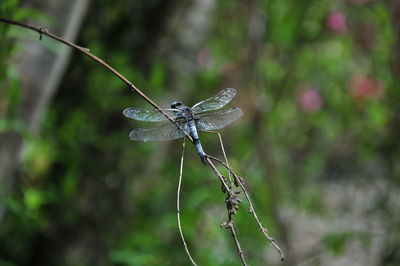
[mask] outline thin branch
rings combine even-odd
[[[220,133],[215,131],[202,131],[204,132],[213,134],[217,134],[219,138],[221,148],[224,158],[225,161],[228,167],[229,167],[229,163],[226,155],[223,143],[222,138]],[[232,180],[232,175],[229,170],[228,173],[228,175],[230,183],[231,187],[233,183]]]
[[[116,70],[105,62],[105,61],[96,56],[92,54],[88,48],[83,47],[79,46],[56,35],[49,32],[46,28],[42,27],[37,27],[29,25],[19,22],[4,18],[0,18],[0,22],[2,22],[26,28],[39,33],[39,39],[41,40],[44,35],[58,41],[79,51],[87,56],[104,67],[116,76],[122,81],[130,87],[130,89],[138,95],[166,117],[169,121],[177,126],[181,131],[182,129],[191,142],[193,142],[192,137],[188,134],[165,112],[152,100],[145,94],[139,89],[130,81]]]
[[[216,161],[222,165],[230,172],[231,172],[235,179],[235,181],[241,188],[244,193],[249,204],[250,208],[249,212],[252,213],[261,231],[268,240],[272,246],[273,245],[276,248],[280,255],[282,261],[286,260],[285,259],[284,255],[281,249],[277,244],[275,241],[275,239],[270,236],[269,237],[268,231],[262,224],[259,219],[256,213],[249,195],[241,180],[241,179],[243,179],[236,175],[236,173],[228,166],[221,160],[215,157],[207,155],[207,160],[211,159],[215,161]]]
[[[178,227],[180,235],[181,238],[184,245],[185,251],[193,265],[197,266],[196,262],[195,262],[190,253],[185,240],[182,229],[180,215],[180,195],[181,187],[183,172],[184,155],[185,145],[185,138],[183,139],[182,150],[182,154],[180,166],[180,171],[178,184],[177,195],[177,213]]]
[[[212,156],[206,155],[206,159],[208,163],[214,172],[215,174],[220,180],[222,184],[223,188],[227,193],[231,193],[230,187],[228,186],[226,182],[226,178],[221,175],[221,174],[210,159],[208,158],[213,158]]]
[[[225,228],[229,228],[231,232],[231,234],[234,240],[236,245],[237,251],[241,259],[243,265],[246,266],[248,265],[245,260],[243,251],[242,251],[239,240],[238,240],[234,227],[233,221],[231,221],[227,223]]]
[[[229,216],[228,222],[222,224],[221,226],[225,228],[229,229],[234,240],[237,251],[241,259],[243,265],[248,265],[245,260],[243,251],[242,251],[239,240],[238,239],[234,229],[232,214],[228,207],[228,218]],[[222,176],[211,160],[210,161],[211,156],[206,155],[206,159],[208,163],[213,170],[214,172],[219,178],[224,188],[228,194],[228,199],[234,194],[230,189],[226,183],[226,179]],[[227,204],[228,206],[228,201]]]

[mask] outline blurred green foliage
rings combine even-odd
[[[299,243],[290,243],[291,229],[297,228],[296,221],[282,221],[285,211],[296,210],[311,216],[329,217],[331,211],[326,200],[327,184],[345,182],[373,183],[382,180],[395,187],[399,185],[400,168],[397,159],[400,151],[398,141],[399,81],[392,71],[395,35],[387,4],[378,0],[365,4],[354,1],[308,1],[271,0],[267,1],[251,1],[243,7],[243,3],[232,1],[219,1],[211,17],[211,31],[198,55],[198,70],[187,85],[187,102],[191,104],[208,97],[225,87],[237,87],[238,94],[233,104],[242,108],[246,114],[240,121],[222,132],[231,166],[245,178],[260,217],[272,234],[290,255]],[[148,106],[119,80],[104,69],[80,54],[74,52],[69,68],[37,135],[26,139],[27,145],[17,177],[17,186],[7,202],[7,215],[1,223],[0,236],[0,265],[169,265],[189,265],[177,231],[175,200],[181,148],[181,142],[161,143],[133,143],[127,137],[130,130],[143,125],[123,118],[122,109],[131,106]],[[156,17],[166,5],[163,1],[112,1],[101,0],[91,4],[78,43],[110,64],[157,102],[166,105],[181,96],[171,85],[171,67],[164,57],[150,57],[149,43],[155,42],[162,19]],[[218,227],[227,217],[219,183],[209,170],[203,167],[192,146],[187,144],[181,208],[183,229],[193,255],[201,265],[238,265],[238,258],[229,234]],[[7,105],[7,118],[0,120],[0,131],[23,126],[10,122],[18,103],[19,82],[13,66],[7,60],[16,52],[9,35],[10,26],[0,25],[0,59],[1,107]],[[243,203],[236,218],[239,237],[250,264],[264,265],[278,257],[266,243]],[[320,245],[338,257],[345,252],[348,242],[356,239],[367,251],[372,247],[369,233],[344,228],[341,232],[333,228],[320,237]],[[18,1],[0,1],[0,16],[23,20],[31,15],[30,11],[18,6]],[[395,211],[388,207],[389,198],[383,199],[368,211],[380,210],[387,219],[387,228],[398,227]],[[201,135],[206,152],[222,157],[216,136]],[[296,264],[289,256],[289,263]]]

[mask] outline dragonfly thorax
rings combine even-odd
[[[183,105],[178,106],[176,114],[176,118],[180,120],[186,121],[186,122],[197,119],[196,118],[195,115],[190,108],[182,104]]]

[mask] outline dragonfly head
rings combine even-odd
[[[176,102],[172,102],[171,107],[171,108],[176,109],[181,106],[182,106],[182,102],[178,101],[174,101]]]

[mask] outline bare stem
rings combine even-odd
[[[221,148],[224,158],[225,161],[227,166],[229,167],[229,163],[226,155],[223,143],[222,138],[220,133],[215,131],[202,131],[204,132],[218,135]],[[232,175],[230,171],[228,171],[228,175],[231,187],[233,184],[232,179]]]
[[[229,216],[228,222],[222,224],[222,227],[229,229],[234,240],[237,251],[241,259],[243,265],[247,265],[246,260],[245,262],[244,254],[241,248],[240,243],[237,237],[235,230],[234,231],[233,219],[232,215],[228,212],[228,218]],[[219,178],[228,195],[232,195],[233,193],[232,192],[226,183],[225,179],[220,173],[213,163],[209,158],[213,158],[212,157],[207,155],[206,159],[207,159],[208,164],[210,165],[214,172]]]
[[[240,177],[238,177],[234,171],[227,165],[221,160],[215,157],[207,155],[208,160],[212,159],[212,160],[216,161],[222,165],[230,172],[231,172],[235,179],[235,180],[239,185],[244,193],[249,204],[250,208],[249,212],[252,213],[261,231],[268,240],[272,246],[273,245],[276,248],[280,255],[281,261],[284,261],[285,259],[284,255],[281,249],[275,241],[275,239],[270,236],[269,237],[268,231],[262,224],[259,219],[254,208],[250,197],[249,194],[243,184]]]
[[[43,35],[47,36],[79,51],[87,56],[104,67],[116,76],[122,81],[130,87],[130,89],[138,95],[166,117],[169,121],[177,126],[180,130],[184,130],[165,112],[152,100],[138,88],[134,84],[112,67],[103,60],[96,56],[92,54],[88,48],[83,47],[79,46],[56,35],[51,33],[45,28],[41,27],[37,27],[29,25],[19,22],[3,18],[0,18],[0,22],[4,22],[5,23],[14,25],[29,29],[37,32],[41,35],[39,37],[41,41]],[[192,143],[193,141],[191,136],[184,131],[186,136]]]
[[[231,233],[232,236],[234,240],[236,245],[237,251],[241,259],[243,265],[246,266],[248,265],[245,260],[244,254],[241,248],[240,243],[237,237],[234,227],[233,221],[229,221],[226,226],[230,229]]]
[[[196,262],[195,262],[190,253],[184,237],[181,224],[180,213],[180,195],[181,187],[183,172],[184,155],[185,143],[185,139],[183,139],[182,149],[182,153],[180,165],[180,171],[178,184],[177,195],[177,215],[178,227],[180,235],[181,238],[184,245],[185,251],[188,256],[190,260],[193,265],[197,266]]]
[[[209,158],[213,158],[212,156],[206,155],[206,159],[208,163],[214,172],[215,174],[220,180],[224,188],[227,193],[231,193],[231,191],[228,185],[227,184],[225,179],[218,170],[213,163]]]

